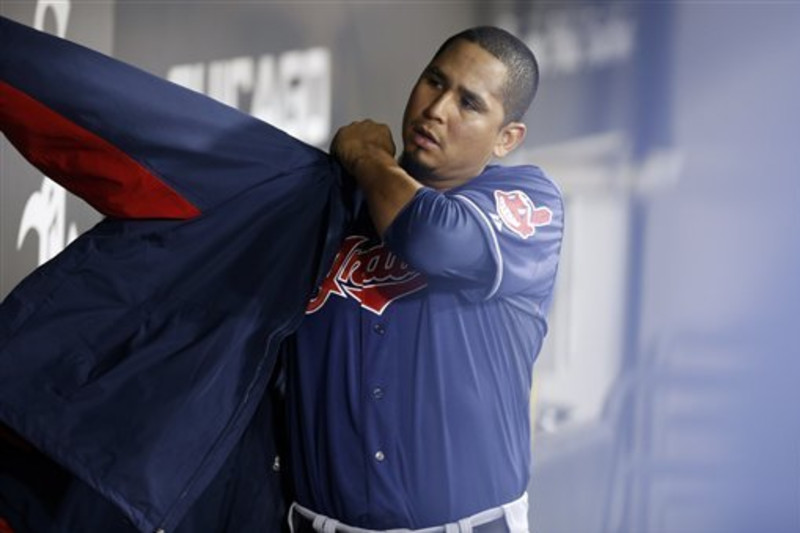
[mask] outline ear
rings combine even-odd
[[[525,137],[526,133],[526,127],[523,123],[517,122],[511,122],[502,128],[498,134],[496,142],[493,151],[493,155],[498,158],[502,158],[512,151],[521,144]]]

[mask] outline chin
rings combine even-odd
[[[399,163],[403,169],[416,179],[423,179],[429,177],[433,172],[432,168],[421,161],[419,159],[415,154],[404,151],[400,159]]]

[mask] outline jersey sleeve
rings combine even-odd
[[[468,298],[476,300],[524,293],[535,297],[546,298],[551,294],[558,263],[563,227],[563,204],[559,190],[536,166],[492,167],[465,185],[444,193],[425,188],[421,189],[390,226],[384,237],[388,245],[403,259],[437,283],[459,287]]]
[[[123,218],[194,218],[239,195],[300,168],[324,163],[328,155],[247,114],[115,59],[76,44],[0,17],[0,130],[30,163],[107,216]]]

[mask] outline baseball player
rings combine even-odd
[[[296,497],[288,518],[294,532],[359,532],[378,530],[440,532],[528,532],[526,494],[530,464],[529,400],[532,365],[542,345],[558,262],[563,224],[563,204],[557,187],[535,166],[502,167],[488,164],[492,157],[503,158],[523,141],[526,129],[520,121],[535,93],[538,74],[534,56],[524,44],[503,30],[481,26],[458,34],[443,43],[414,86],[402,121],[402,150],[398,163],[389,128],[369,121],[355,123],[337,132],[331,151],[356,179],[366,201],[355,225],[341,247],[328,274],[307,307],[306,316],[294,339],[294,355],[288,359],[291,471]]]

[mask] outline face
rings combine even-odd
[[[502,90],[506,77],[507,68],[501,61],[475,43],[457,39],[427,66],[412,91],[403,118],[403,150],[401,163],[410,174],[426,185],[442,190],[457,186],[480,174],[492,156],[503,157],[522,141],[525,131],[524,125],[513,122],[505,125]]]

